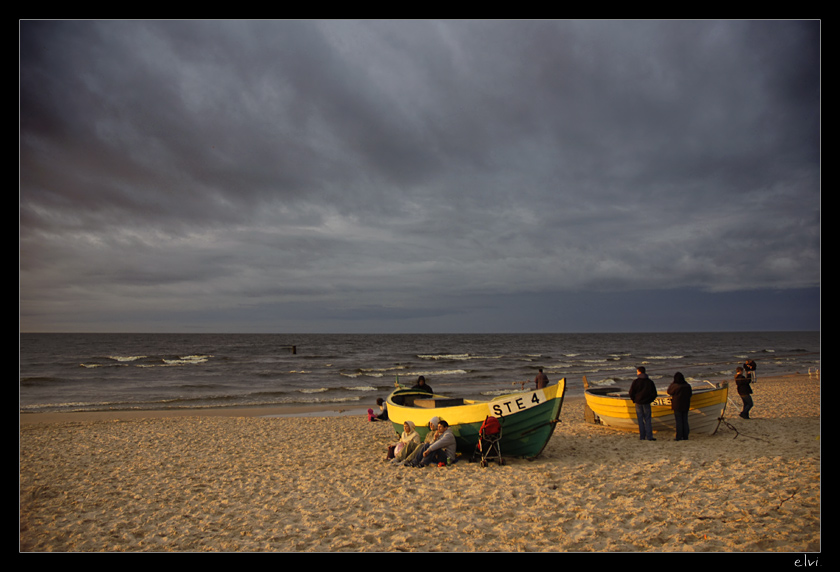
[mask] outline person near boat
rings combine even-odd
[[[376,420],[382,420],[387,421],[388,419],[387,402],[382,398],[377,398],[376,402],[379,408],[380,413],[376,415]]]
[[[428,385],[426,383],[425,377],[421,375],[418,379],[417,383],[410,389],[414,390],[421,391],[431,394],[433,393],[432,388]]]
[[[403,426],[404,430],[399,440],[396,445],[389,446],[388,459],[393,463],[401,463],[415,451],[421,444],[421,440],[419,434],[415,428],[415,424],[411,421],[404,421]]]
[[[420,445],[414,448],[411,452],[407,453],[402,461],[397,461],[396,464],[411,465],[417,460],[417,458],[427,446],[434,442],[438,429],[439,417],[433,417],[428,424],[428,431],[424,440]]]
[[[674,373],[674,379],[666,391],[671,398],[671,406],[674,413],[676,429],[676,433],[675,440],[679,441],[684,440],[688,440],[689,430],[689,422],[688,415],[692,394],[692,387],[687,382],[681,372]]]
[[[376,402],[379,409],[379,413],[374,412],[374,410],[369,408],[367,412],[368,421],[387,421],[389,420],[386,400],[382,398],[377,398]]]
[[[457,457],[456,448],[456,441],[453,433],[448,424],[445,420],[441,419],[438,422],[438,428],[432,443],[423,445],[420,451],[415,456],[414,466],[423,467],[432,463],[436,464],[454,461]]]
[[[641,440],[654,440],[652,429],[652,414],[651,403],[657,398],[657,392],[654,382],[647,376],[645,366],[639,366],[637,369],[637,377],[632,383],[629,390],[629,396],[635,405],[637,421]]]

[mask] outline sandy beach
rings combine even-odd
[[[637,435],[585,423],[583,399],[567,399],[556,430],[544,453],[536,460],[508,459],[504,466],[459,462],[450,467],[406,468],[384,462],[386,447],[397,439],[390,423],[370,423],[363,415],[279,416],[277,411],[252,410],[171,414],[151,413],[20,415],[20,550],[24,552],[218,551],[349,552],[539,552],[820,552],[821,544],[820,380],[807,374],[758,379],[751,420],[739,419],[740,400],[732,391],[725,421],[715,435],[692,434],[689,441],[674,442],[673,435],[659,433],[655,442],[639,441]]]

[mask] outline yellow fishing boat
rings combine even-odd
[[[634,403],[630,400],[628,391],[613,387],[591,388],[584,376],[585,397],[587,409],[586,414],[587,421],[625,431],[638,431],[638,427]],[[707,381],[704,386],[693,386],[688,421],[691,432],[714,434],[723,418],[728,396],[728,382],[717,385]],[[658,397],[651,405],[653,431],[675,430],[675,422],[670,396],[660,391]]]
[[[518,392],[484,401],[455,398],[403,388],[396,389],[387,399],[387,407],[389,418],[398,434],[402,433],[404,421],[412,421],[423,439],[428,429],[429,422],[434,416],[446,420],[456,439],[458,451],[467,454],[473,453],[477,444],[481,425],[489,415],[500,419],[502,430],[500,446],[504,456],[532,458],[540,454],[550,438],[558,421],[566,388],[565,378],[542,389]]]

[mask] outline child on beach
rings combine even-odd
[[[756,375],[756,362],[751,359],[747,359],[744,364],[745,375],[749,379],[751,383],[756,383],[757,380]]]
[[[388,420],[387,403],[381,398],[377,398],[377,404],[380,410],[380,414],[376,414],[373,409],[368,409],[368,421]]]

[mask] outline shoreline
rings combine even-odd
[[[20,425],[39,423],[57,423],[69,421],[89,422],[94,421],[122,421],[153,418],[208,417],[329,417],[366,415],[368,408],[376,408],[373,399],[369,405],[324,404],[310,405],[275,405],[246,407],[188,408],[171,410],[163,409],[150,409],[94,411],[48,412],[27,413],[19,412]],[[808,378],[813,374],[792,373],[759,378],[759,383],[785,380],[802,376]],[[583,392],[565,396],[565,402],[584,401]],[[658,389],[664,390],[665,384],[658,380]],[[819,379],[818,371],[815,378]]]
[[[20,425],[39,423],[58,423],[70,421],[90,422],[95,421],[123,421],[143,419],[168,418],[202,417],[323,417],[365,415],[372,405],[349,407],[345,405],[295,405],[291,406],[222,407],[168,410],[162,409],[65,412],[19,413]]]

